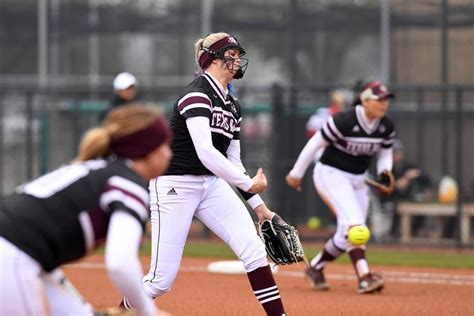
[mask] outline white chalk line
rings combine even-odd
[[[474,286],[474,275],[444,274],[446,273],[416,272],[392,271],[393,270],[386,271],[384,270],[382,274],[385,280],[387,281],[399,283],[432,284],[444,284],[462,286]],[[64,265],[69,268],[88,269],[105,269],[105,265],[102,263],[94,263],[85,262],[81,263]],[[354,274],[331,273],[327,273],[325,277],[329,280],[355,280],[356,278]],[[185,265],[180,267],[180,271],[189,272],[207,273],[207,267],[199,266],[187,266]],[[280,270],[277,274],[281,276],[302,278],[304,277],[304,273],[300,271],[284,271]]]

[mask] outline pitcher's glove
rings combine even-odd
[[[289,225],[279,216],[275,214],[270,221],[268,219],[258,223],[258,233],[265,245],[266,251],[268,255],[275,264],[282,265],[296,263],[300,261],[307,261],[304,252],[302,245],[299,239],[298,232],[294,227]]]
[[[384,195],[390,195],[393,193],[395,186],[395,180],[393,175],[392,172],[385,170],[374,180],[372,179],[366,179],[365,181],[369,186],[373,190],[378,193],[382,193]]]

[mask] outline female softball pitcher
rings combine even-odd
[[[136,308],[138,315],[159,315],[153,300],[144,293],[141,282],[143,273],[138,256],[138,250],[148,216],[149,196],[147,190],[147,181],[161,175],[168,167],[171,156],[169,145],[170,133],[168,127],[154,109],[138,106],[129,106],[111,112],[101,127],[90,130],[82,140],[77,160],[26,184],[18,188],[16,193],[2,200],[0,209],[0,315],[93,315],[92,307],[77,294],[57,267],[85,256],[106,238],[105,253],[105,263],[111,280],[120,292],[127,297]]]
[[[337,228],[336,232],[317,256],[311,260],[310,267],[305,272],[310,279],[315,289],[324,290],[328,289],[323,272],[325,265],[347,251],[353,263],[359,282],[358,294],[369,293],[381,290],[384,285],[384,280],[378,275],[370,271],[365,255],[365,245],[359,246],[352,246],[347,239],[347,234],[350,227],[357,225],[365,225],[369,200],[368,187],[365,182],[371,158],[377,154],[377,172],[392,171],[392,146],[395,136],[394,125],[390,119],[385,116],[389,103],[389,98],[395,97],[383,84],[376,82],[370,82],[365,86],[360,94],[361,103],[353,108],[337,114],[329,119],[323,126],[307,143],[301,152],[294,166],[286,178],[288,185],[295,189],[300,190],[301,180],[306,170],[313,159],[318,149],[324,148],[323,154],[315,166],[313,174],[313,180],[317,191],[325,202],[335,214],[337,218]]]
[[[256,213],[259,220],[270,218],[275,214],[268,209],[257,193],[263,191],[267,185],[266,178],[261,168],[253,179],[246,174],[240,158],[240,146],[239,135],[242,117],[239,103],[229,92],[227,87],[231,80],[242,78],[247,66],[247,59],[242,58],[245,51],[234,37],[226,33],[213,33],[197,41],[195,45],[196,58],[202,72],[187,87],[176,103],[170,122],[173,135],[171,146],[173,158],[165,175],[150,181],[152,237],[152,248],[150,269],[143,282],[145,292],[152,297],[163,295],[170,290],[178,272],[186,239],[194,215],[231,247],[246,269],[250,283],[256,297],[268,315],[285,315],[281,298],[268,263],[264,245],[257,233],[251,217],[245,206],[229,184],[236,186]],[[126,307],[134,307],[126,297],[123,302]],[[234,309],[238,313],[238,304]]]

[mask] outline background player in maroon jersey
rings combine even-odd
[[[318,150],[324,147],[324,152],[315,166],[313,176],[315,187],[323,200],[337,216],[337,231],[317,256],[311,260],[311,267],[306,270],[306,274],[310,279],[314,288],[327,291],[328,287],[324,277],[323,270],[328,262],[332,261],[346,251],[349,255],[354,265],[359,282],[358,294],[369,293],[383,289],[384,280],[378,275],[370,271],[365,255],[366,245],[356,246],[350,244],[347,239],[347,233],[350,227],[357,225],[365,225],[369,199],[368,188],[365,182],[370,162],[373,156],[377,156],[377,172],[392,171],[392,146],[395,135],[394,126],[391,120],[385,116],[389,103],[389,98],[395,97],[381,82],[370,82],[364,86],[360,94],[361,103],[350,109],[339,113],[329,119],[323,126],[308,142],[300,154],[294,166],[286,178],[288,185],[295,189],[300,190],[301,179]]]
[[[107,238],[105,249],[105,262],[111,280],[122,294],[127,296],[139,315],[154,315],[158,313],[153,301],[143,291],[141,281],[143,273],[138,256],[138,250],[148,217],[149,197],[147,190],[147,181],[163,173],[168,166],[171,155],[169,144],[169,128],[155,110],[139,106],[128,106],[111,112],[101,127],[90,130],[83,138],[77,160],[26,184],[18,188],[16,193],[4,199],[0,204],[0,315],[93,315],[92,307],[70,289],[58,266],[83,257]]]
[[[262,192],[267,186],[266,177],[260,168],[255,177],[251,178],[247,175],[240,158],[240,129],[242,117],[239,102],[228,92],[228,84],[234,79],[239,79],[244,75],[248,60],[242,57],[245,51],[235,38],[226,33],[213,33],[197,41],[195,47],[196,58],[201,70],[200,74],[186,87],[174,106],[170,124],[173,134],[171,146],[173,157],[166,174],[150,182],[152,222],[152,255],[149,273],[144,279],[144,290],[153,298],[170,291],[178,272],[187,236],[194,215],[231,247],[246,269],[254,294],[268,315],[284,315],[284,310],[280,294],[268,263],[264,244],[258,236],[251,217],[242,201],[229,185],[235,185],[256,213],[259,220],[270,218],[274,215],[267,207],[257,193]],[[239,313],[239,305],[236,301],[235,314]],[[128,299],[124,298],[124,305],[128,307]]]

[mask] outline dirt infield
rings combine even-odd
[[[308,282],[303,276],[303,265],[283,267],[275,274],[287,311],[289,315],[415,315],[474,315],[474,276],[472,270],[462,270],[407,268],[393,267],[372,267],[386,278],[386,287],[381,294],[363,295],[356,294],[356,283],[351,265],[333,264],[327,267],[326,272],[331,288],[328,292],[316,292],[311,289]],[[206,268],[212,259],[184,258],[173,290],[157,300],[157,305],[175,316],[194,315],[264,315],[263,310],[257,302],[251,291],[246,275],[216,274],[207,272]],[[67,266],[65,270],[67,275],[85,297],[97,308],[116,306],[122,299],[110,283],[103,265],[103,257],[93,256],[75,264]],[[144,257],[142,261],[145,270],[148,265],[148,258]]]

